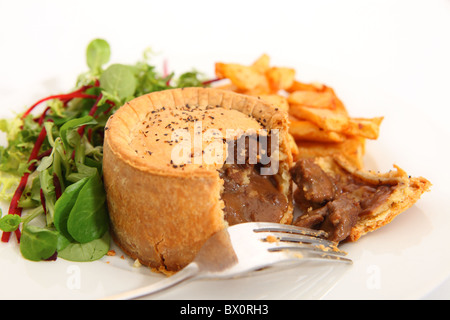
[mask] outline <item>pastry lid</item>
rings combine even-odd
[[[155,92],[135,98],[124,105],[108,120],[105,133],[105,142],[120,159],[143,171],[173,175],[184,175],[188,172],[197,175],[209,175],[222,167],[225,160],[227,139],[232,139],[239,135],[252,133],[266,134],[274,129],[287,132],[287,117],[286,113],[256,97],[252,97],[224,90],[208,88],[181,88]],[[287,141],[282,139],[279,143],[284,153],[290,153]]]

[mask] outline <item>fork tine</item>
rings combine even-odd
[[[325,239],[319,238],[312,236],[297,234],[277,232],[276,233],[268,232],[258,232],[256,234],[259,239],[266,242],[271,242],[273,243],[280,242],[301,243],[315,245],[320,245],[323,247],[335,249],[337,248],[336,243]]]
[[[291,251],[296,252],[297,256],[301,253],[303,255],[309,255],[318,258],[340,259],[347,262],[351,262],[351,259],[343,258],[348,253],[339,250],[336,243],[323,238],[327,236],[327,233],[321,230],[315,230],[289,225],[261,222],[263,223],[256,223],[253,229],[254,233],[259,236],[259,240],[263,241],[270,252]]]
[[[279,252],[287,253],[291,254],[293,259],[325,259],[339,261],[352,264],[353,262],[352,260],[344,257],[342,255],[335,252],[330,252],[319,250],[313,250],[309,248],[306,248],[298,246],[283,246],[270,248],[267,250],[274,253]]]
[[[270,233],[262,233],[259,239],[260,241],[264,242],[268,250],[293,249],[302,250],[300,249],[309,250],[336,255],[345,256],[347,253],[338,249],[335,243],[327,240],[308,236],[298,235],[280,236],[276,236]]]
[[[325,237],[329,234],[322,230],[316,230],[290,225],[271,223],[261,222],[257,222],[253,231],[256,232],[285,232],[295,234],[305,235],[309,235],[315,237]]]
[[[301,248],[307,248],[312,249],[323,252],[332,252],[338,255],[346,255],[346,253],[342,251],[337,248],[336,243],[323,239],[308,236],[298,235],[279,236],[268,233],[264,233],[260,235],[267,235],[260,238],[261,241],[269,243],[269,247],[283,247],[289,246]],[[274,239],[270,237],[276,237]]]

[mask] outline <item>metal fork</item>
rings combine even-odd
[[[347,254],[337,248],[336,243],[326,240],[326,232],[318,230],[313,230],[290,225],[260,222],[249,222],[235,225],[218,232],[206,241],[193,261],[180,271],[156,283],[126,292],[104,298],[108,300],[118,300],[133,299],[158,293],[183,282],[195,279],[204,279],[209,278],[222,279],[238,277],[255,271],[285,263],[295,262],[313,259],[352,263],[351,259],[343,257]]]

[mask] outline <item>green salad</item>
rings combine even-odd
[[[185,72],[178,77],[173,74],[159,74],[151,63],[149,52],[145,52],[142,60],[133,65],[110,64],[110,46],[104,39],[95,39],[89,43],[86,52],[88,70],[77,78],[75,89],[68,93],[49,96],[38,101],[12,119],[0,119],[0,129],[7,135],[7,146],[0,146],[0,201],[9,202],[9,209],[0,220],[1,242],[8,242],[14,234],[24,258],[34,261],[53,260],[57,257],[72,261],[92,261],[101,258],[110,250],[109,220],[102,175],[103,140],[106,121],[124,103],[138,96],[151,92],[173,88],[203,86],[207,84],[198,71]]]

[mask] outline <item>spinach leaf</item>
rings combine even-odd
[[[58,236],[58,232],[44,228],[39,227],[32,225],[24,224],[20,241],[20,250],[24,258],[33,261],[37,261],[44,260],[52,256],[55,252],[57,248]]]
[[[82,188],[88,180],[88,178],[84,178],[68,186],[62,194],[60,198],[56,201],[55,205],[54,220],[54,225],[57,230],[65,237],[69,240],[74,241],[67,229],[67,222],[69,218],[70,213],[75,203]]]
[[[106,196],[102,181],[97,172],[96,174],[89,178],[81,189],[69,215],[67,222],[67,229],[70,235],[77,241],[81,243],[86,243],[99,238],[108,230],[109,225],[108,214],[106,206]]]
[[[82,262],[87,262],[97,260],[103,257],[108,251],[110,247],[110,235],[107,231],[101,238],[93,240],[89,242],[85,243],[70,243],[63,249],[58,251],[58,257],[71,261]]]

